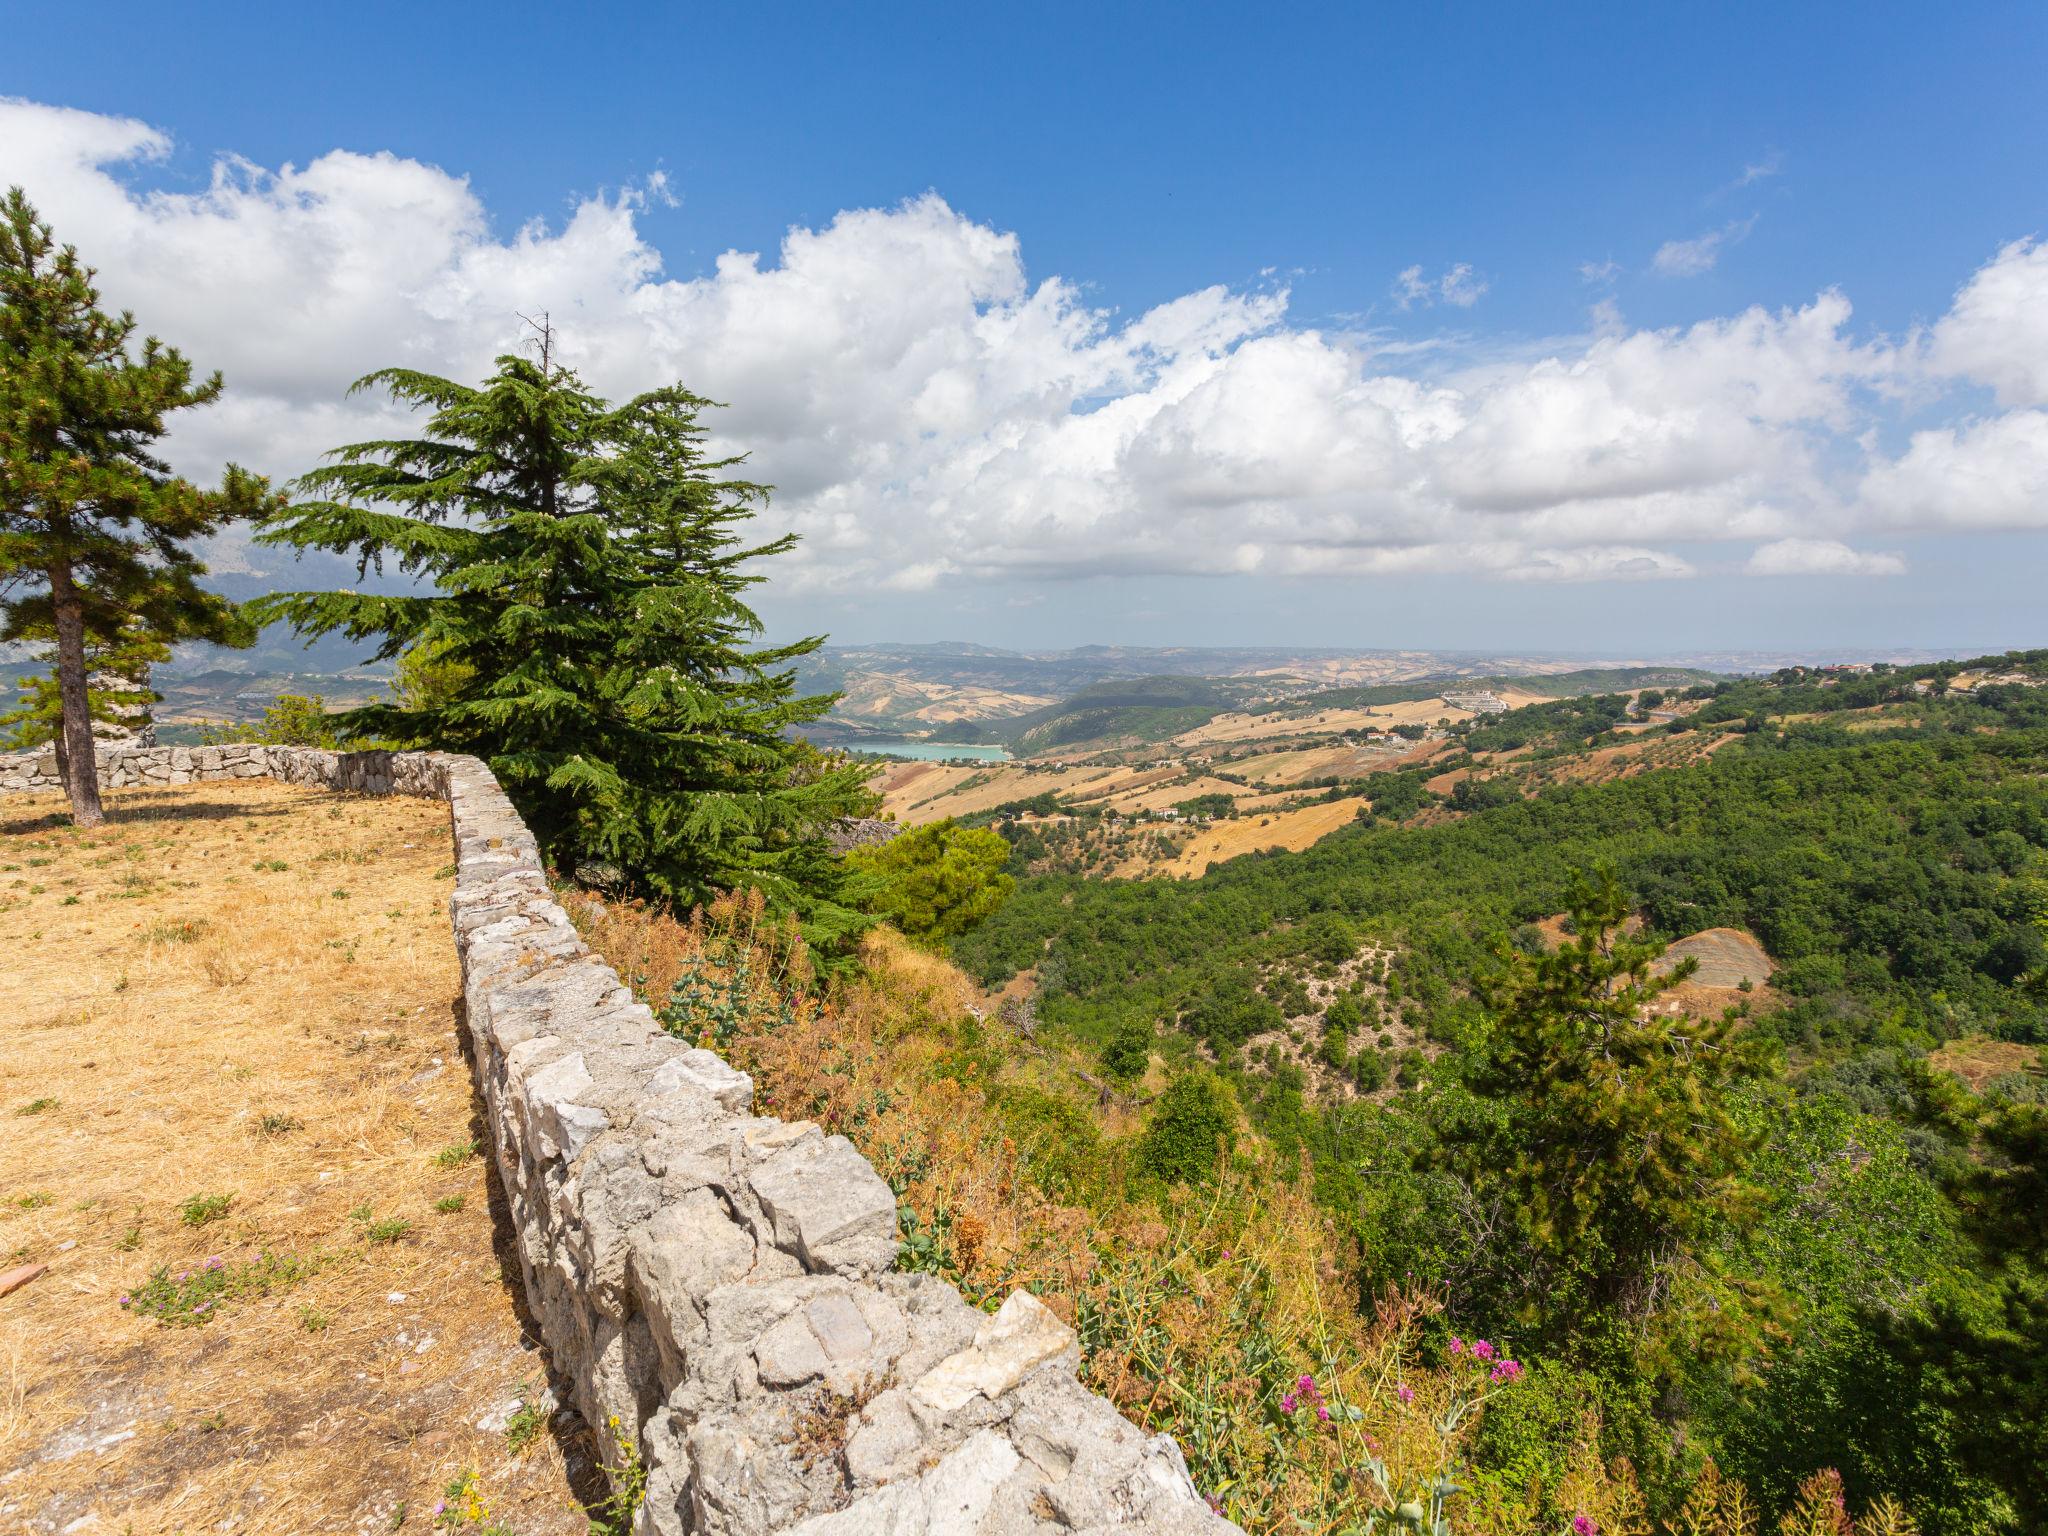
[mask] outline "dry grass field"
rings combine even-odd
[[[457,970],[444,910],[452,879],[445,807],[427,801],[353,797],[253,780],[112,793],[108,824],[88,834],[70,828],[54,795],[0,801],[0,908],[8,941],[0,957],[1,1270],[48,1268],[0,1297],[0,1532],[425,1532],[450,1484],[467,1477],[493,1518],[526,1536],[584,1531],[571,1484],[590,1490],[584,1446],[540,1413],[546,1370],[523,1324],[459,1032]]]
[[[1277,849],[1296,851],[1307,848],[1333,832],[1352,823],[1369,802],[1362,797],[1349,797],[1267,815],[1248,815],[1213,823],[1189,842],[1166,872],[1178,877],[1191,878],[1203,875],[1211,864],[1225,862],[1244,853]]]

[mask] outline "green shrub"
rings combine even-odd
[[[1161,1096],[1139,1144],[1139,1163],[1146,1171],[1167,1183],[1198,1183],[1206,1180],[1213,1174],[1220,1152],[1227,1152],[1235,1141],[1236,1115],[1227,1091],[1218,1079],[1204,1072],[1191,1072],[1176,1078]]]
[[[1102,1053],[1102,1064],[1107,1074],[1120,1081],[1130,1081],[1142,1074],[1148,1064],[1153,1040],[1153,1031],[1149,1020],[1132,1014],[1119,1021]]]

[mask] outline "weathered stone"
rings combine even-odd
[[[752,1187],[771,1223],[776,1245],[798,1256],[811,1271],[879,1272],[893,1262],[896,1247],[895,1200],[889,1188],[843,1136],[801,1141],[762,1162],[752,1170]]]
[[[800,1312],[791,1314],[767,1330],[755,1347],[760,1379],[769,1386],[787,1388],[818,1379],[823,1376],[830,1362],[805,1316]]]
[[[977,1395],[994,1400],[1018,1385],[1033,1371],[1066,1355],[1078,1364],[1078,1342],[1072,1330],[1029,1292],[1018,1290],[976,1334],[972,1345],[935,1366],[916,1383],[911,1395],[921,1405],[939,1414],[952,1413]]]
[[[966,1536],[989,1529],[989,1519],[1004,1483],[1021,1467],[1021,1458],[999,1431],[985,1430],[967,1441],[918,1478],[891,1483],[839,1511],[811,1517],[790,1528],[789,1536]]]

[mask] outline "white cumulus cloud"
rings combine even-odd
[[[1859,551],[1835,539],[1788,538],[1757,547],[1746,564],[1747,573],[1758,576],[1896,576],[1906,573],[1906,561],[1897,554]]]
[[[1901,400],[1940,404],[1960,383],[2022,407],[2048,396],[2048,291],[2039,245],[2010,245],[1963,285],[1949,314],[1906,343],[1858,334],[1843,294],[1656,330],[1632,329],[1608,303],[1588,333],[1509,356],[1456,344],[1425,349],[1293,322],[1283,286],[1203,287],[1128,316],[1092,305],[1079,281],[1031,273],[1020,237],[964,216],[934,192],[791,229],[773,252],[726,251],[701,275],[672,277],[642,231],[642,211],[677,192],[664,180],[576,199],[559,219],[503,230],[457,172],[388,153],[334,152],[272,169],[221,156],[189,185],[169,136],[135,120],[0,100],[0,184],[17,182],[100,271],[107,298],[229,381],[224,403],[178,424],[170,448],[180,467],[204,475],[229,457],[280,476],[309,468],[325,448],[392,428],[389,405],[345,388],[369,369],[398,363],[475,379],[525,334],[519,315],[548,311],[576,368],[612,396],[678,379],[725,402],[714,429],[778,490],[767,519],[804,537],[779,579],[797,586],[924,590],[963,580],[1129,574],[1469,575],[1490,580],[1597,581],[1684,578],[1727,559],[1701,546],[1761,543],[1751,569],[1884,575],[1896,557],[1855,553],[1857,533],[2041,526],[2048,417],[2030,410],[1948,417],[1905,438]],[[1469,307],[1486,283],[1463,262],[1432,276],[1412,267],[1395,284],[1410,304]],[[1907,449],[1890,459],[1875,446],[1895,426]]]
[[[2048,405],[2048,243],[2026,238],[2008,244],[1958,291],[1949,312],[1931,329],[1928,365],[1939,373],[1968,376],[1991,386],[2002,403],[2013,405]]]
[[[1860,500],[1880,520],[1899,527],[1977,530],[2048,529],[2048,412],[2028,410],[1954,426],[1915,432],[1901,458],[1875,465],[1863,479]]]

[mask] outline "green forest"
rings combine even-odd
[[[1694,684],[1687,727],[1738,733],[1709,759],[1628,779],[1440,804],[1406,774],[1404,802],[1305,851],[1244,856],[1189,882],[1032,878],[954,953],[989,985],[1031,968],[1042,1023],[1110,1056],[1141,1028],[1187,1073],[1215,1073],[1266,1139],[1311,1161],[1316,1195],[1359,1267],[1363,1291],[1419,1277],[1448,1298],[1450,1324],[1514,1340],[1540,1388],[1489,1414],[1481,1459],[1540,1461],[1544,1439],[1588,1403],[1600,1410],[1605,1444],[1674,1502],[1708,1456],[1777,1510],[1817,1467],[1839,1468],[1854,1505],[1891,1495],[1933,1533],[2034,1529],[2048,1514],[2041,1464],[2044,1373],[2042,1214],[2014,1197],[2039,1183],[2044,1081],[2037,1067],[1995,1073],[1974,1092],[1927,1060],[1948,1042],[2048,1043],[2043,916],[2048,904],[2048,687],[2048,652],[1971,663],[2029,679],[1951,692],[1956,666]],[[1681,1024],[1614,1097],[1572,1098],[1575,1059],[1529,1020],[1591,1017],[1632,984],[1641,1014],[1663,986],[1650,963],[1666,942],[1713,927],[1747,930],[1775,962],[1768,990],[1740,998],[1718,1044],[1708,1024]],[[1697,1068],[1667,1087],[1683,1113],[1641,1144],[1691,1150],[1660,1225],[1648,1167],[1591,1159],[1574,1169],[1567,1205],[1549,1210],[1538,1165],[1656,1099],[1654,1062],[1687,1056]],[[1611,740],[1626,698],[1565,698],[1473,724],[1461,745],[1568,754]],[[1357,1095],[1316,1092],[1303,1060],[1359,1089]],[[1563,959],[1593,932],[1601,942],[1569,976]],[[1538,925],[1568,913],[1557,958]],[[1608,1272],[1635,1246],[1634,1290]],[[1615,1213],[1599,1209],[1605,1180],[1624,1181]]]

